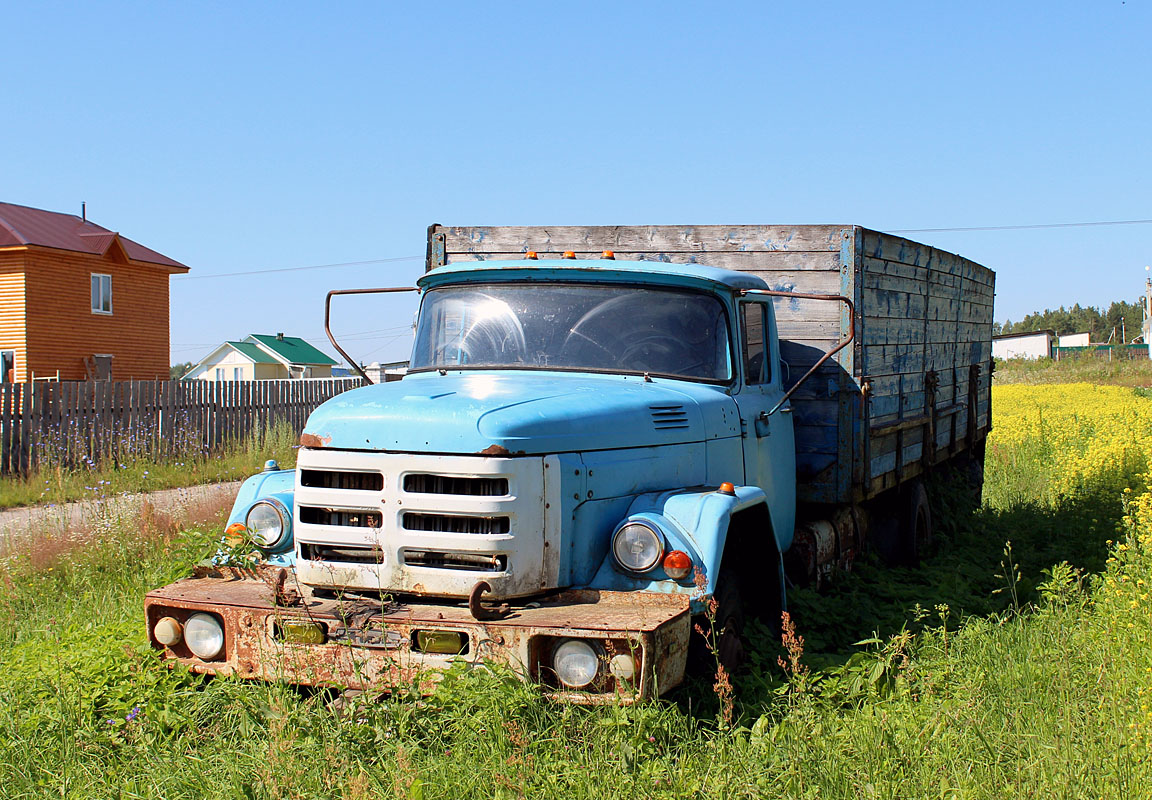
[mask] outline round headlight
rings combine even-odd
[[[164,646],[169,647],[177,643],[181,640],[183,633],[183,628],[177,620],[171,617],[167,616],[160,619],[156,624],[153,630],[154,637],[158,643]]]
[[[254,504],[248,512],[244,524],[251,533],[256,544],[263,548],[270,548],[274,547],[282,542],[287,530],[287,526],[284,516],[278,507],[267,501],[261,501]]]
[[[652,569],[660,562],[664,548],[662,536],[647,524],[634,521],[624,524],[614,535],[612,546],[614,556],[617,562],[625,569],[632,572],[644,572]]]
[[[190,651],[199,658],[206,660],[214,658],[223,650],[224,642],[224,636],[222,624],[213,616],[205,613],[197,613],[190,616],[186,621],[184,627],[184,635],[185,641]]]
[[[567,687],[579,689],[587,686],[596,678],[599,668],[599,659],[595,650],[588,642],[574,639],[569,639],[557,646],[553,654],[553,668],[559,681]]]

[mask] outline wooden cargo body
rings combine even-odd
[[[428,269],[457,261],[518,259],[532,249],[542,258],[556,258],[571,250],[580,258],[598,258],[603,250],[612,250],[618,259],[694,263],[755,273],[776,291],[844,295],[855,305],[855,342],[836,355],[793,396],[800,503],[859,503],[966,451],[981,448],[990,426],[991,335],[995,273],[960,256],[892,235],[850,225],[730,226],[453,227],[432,225],[428,235]],[[782,354],[795,381],[846,333],[850,323],[846,305],[836,302],[778,298],[775,303]]]

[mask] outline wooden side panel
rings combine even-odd
[[[25,250],[0,252],[0,350],[13,350],[16,360],[16,368],[13,380],[19,382],[27,381],[26,355],[25,286],[24,264]],[[7,376],[0,375],[0,382],[4,381]]]
[[[55,376],[58,369],[60,380],[85,380],[88,376],[84,359],[97,354],[112,354],[112,379],[167,379],[169,370],[169,273],[161,268],[87,254],[31,247],[26,253],[27,367],[39,377]],[[90,274],[110,274],[112,279],[112,315],[92,312]]]
[[[927,462],[937,463],[972,445],[968,414],[975,413],[977,442],[987,433],[990,403],[989,377],[994,273],[964,258],[894,236],[866,230],[862,248],[861,304],[866,323],[861,345],[861,366],[870,387],[867,442],[867,492],[873,495],[922,470]],[[969,394],[971,366],[978,365],[977,388]],[[933,416],[934,436],[928,436],[927,416]],[[973,394],[976,400],[974,411],[969,408]]]

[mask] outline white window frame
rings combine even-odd
[[[91,309],[92,314],[113,315],[112,276],[106,273],[91,273],[90,287]],[[105,285],[108,291],[105,297]],[[106,285],[103,279],[107,279]],[[108,305],[105,311],[104,305]]]
[[[215,381],[225,381],[225,371],[223,367],[215,367]]]
[[[243,366],[238,366],[233,368],[233,381],[243,381]]]

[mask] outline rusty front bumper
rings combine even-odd
[[[302,585],[285,593],[271,572],[217,568],[151,592],[144,598],[149,636],[155,647],[197,672],[309,685],[362,689],[430,691],[444,669],[461,658],[473,663],[503,662],[556,698],[585,703],[629,701],[658,696],[682,682],[690,631],[689,598],[662,594],[572,590],[509,609],[501,619],[479,621],[464,603],[398,602],[376,599],[340,599],[318,596]],[[166,648],[156,641],[154,631],[157,621],[168,616],[182,624],[196,612],[212,613],[224,626],[224,649],[215,659],[203,660],[192,654],[182,640]],[[558,681],[550,664],[554,648],[568,639],[587,640],[601,657],[598,677],[581,691],[571,691]],[[459,642],[459,653],[431,652],[447,642]],[[634,667],[634,676],[626,678],[621,665]]]

